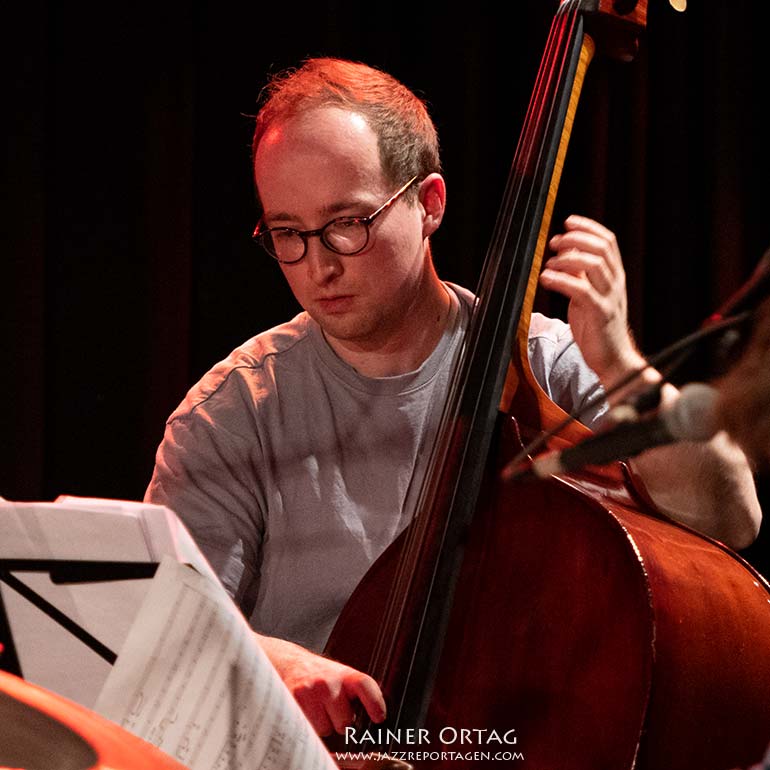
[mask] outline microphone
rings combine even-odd
[[[625,460],[651,448],[681,441],[707,441],[721,428],[716,406],[718,391],[712,386],[702,383],[690,383],[681,388],[680,397],[670,406],[659,410],[651,417],[632,422],[625,422],[591,437],[570,448],[544,454],[534,459],[528,467],[504,468],[503,479],[510,480],[525,477],[545,478],[576,470],[588,465],[603,465],[613,461]]]
[[[626,422],[637,422],[641,415],[656,409],[660,406],[663,386],[666,382],[662,380],[643,391],[610,408],[607,414],[607,418],[610,424],[618,424]]]

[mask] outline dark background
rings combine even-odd
[[[508,5],[516,20],[504,23],[491,3],[477,2],[452,10],[431,4],[369,4],[321,0],[313,4],[249,3],[76,4],[27,2],[6,17],[3,32],[4,126],[8,135],[2,205],[2,443],[0,494],[14,500],[49,500],[60,494],[141,499],[166,418],[193,382],[245,338],[292,315],[296,308],[276,267],[249,239],[256,217],[249,167],[250,119],[267,75],[313,54],[359,59],[387,70],[427,99],[441,136],[449,197],[448,215],[433,244],[440,275],[474,289],[556,1],[524,0]],[[649,354],[690,332],[745,280],[770,242],[765,184],[770,167],[764,111],[770,82],[766,3],[694,0],[686,14],[676,14],[664,1],[651,0],[648,28],[634,63],[595,60],[590,69],[557,203],[557,221],[572,211],[596,217],[617,232],[627,266],[632,326],[642,349]],[[745,556],[768,577],[770,570],[769,524]],[[538,299],[539,307],[562,316],[563,302]],[[767,509],[768,477],[760,476],[761,497]]]

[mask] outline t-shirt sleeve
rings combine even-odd
[[[533,312],[528,343],[531,368],[538,382],[552,401],[569,413],[576,409],[582,409],[591,404],[579,418],[582,423],[594,430],[599,426],[608,408],[603,389],[597,376],[586,364],[567,324],[557,319],[548,318]]]
[[[144,498],[148,502],[165,505],[177,514],[188,529],[228,592],[247,617],[252,611],[257,594],[261,544],[264,530],[262,497],[257,486],[255,466],[260,464],[259,443],[248,425],[217,408],[216,402],[205,402],[190,410],[177,410],[167,423],[163,439],[157,451],[154,472]]]

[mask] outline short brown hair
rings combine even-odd
[[[305,110],[325,106],[336,106],[362,114],[377,137],[381,166],[386,178],[394,187],[416,176],[421,179],[441,169],[437,133],[424,102],[397,80],[385,72],[361,63],[331,58],[313,58],[305,61],[299,68],[286,70],[274,76],[263,91],[261,107],[257,115],[252,148],[252,160],[256,155],[259,143],[270,125],[279,120],[285,120]]]

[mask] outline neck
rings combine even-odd
[[[436,275],[432,267],[426,277],[425,286],[403,310],[397,329],[390,330],[379,340],[362,342],[355,340],[340,340],[325,334],[327,341],[338,356],[361,374],[368,377],[381,377],[394,376],[416,370],[430,355],[440,340],[448,321],[451,302],[448,291]]]

